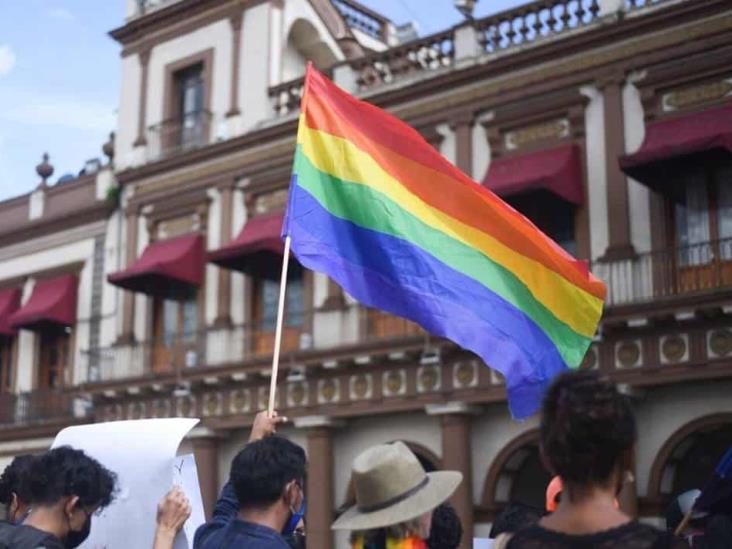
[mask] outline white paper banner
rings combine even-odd
[[[57,435],[52,448],[66,445],[82,450],[118,475],[118,492],[113,503],[99,514],[93,516],[90,536],[80,549],[123,549],[136,548],[145,549],[152,546],[156,523],[157,504],[173,485],[177,449],[183,437],[198,423],[199,419],[171,418],[100,423],[66,428]],[[187,486],[195,473],[195,461],[192,474],[184,456],[185,480],[181,475],[181,485]],[[194,496],[187,494],[193,504]],[[200,489],[197,497],[200,503]]]

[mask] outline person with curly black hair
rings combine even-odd
[[[100,463],[83,452],[69,447],[61,447],[49,451],[33,459],[29,470],[28,483],[31,510],[26,520],[19,526],[4,525],[0,530],[0,547],[3,543],[15,549],[34,549],[40,547],[52,549],[75,548],[87,538],[91,528],[92,515],[112,502],[115,493],[116,475],[105,468]]]
[[[667,533],[634,521],[615,506],[614,501],[629,473],[637,436],[636,420],[630,403],[609,380],[592,371],[572,371],[559,376],[550,387],[545,398],[541,414],[540,439],[542,456],[550,472],[561,477],[563,488],[560,504],[555,512],[542,518],[539,523],[513,534],[510,540],[497,540],[496,546],[518,549],[592,548],[597,549],[654,549],[687,547],[684,542]]]
[[[460,545],[463,534],[463,529],[459,518],[454,508],[448,503],[443,503],[433,511],[429,538],[426,541],[428,549],[457,549]]]
[[[30,467],[34,459],[33,455],[21,455],[14,458],[12,462],[7,466],[0,477],[0,503],[4,505],[6,510],[6,520],[14,524],[22,521],[29,509],[30,498],[31,498],[28,487],[28,480]]]

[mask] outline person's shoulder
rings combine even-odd
[[[5,523],[0,526],[0,548],[2,548],[3,544],[14,549],[64,549],[64,546],[57,537],[27,525],[13,525]]]

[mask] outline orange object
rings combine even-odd
[[[548,485],[546,491],[546,510],[549,512],[553,512],[557,509],[559,502],[560,496],[562,489],[562,482],[559,476],[554,476]]]
[[[549,512],[554,512],[558,507],[562,490],[562,482],[560,476],[554,476],[548,485],[546,491],[546,510]],[[614,505],[616,509],[620,508],[619,500],[615,499],[614,501]]]

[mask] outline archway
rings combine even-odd
[[[494,460],[487,474],[484,489],[482,504],[483,510],[492,517],[499,513],[509,502],[516,502],[540,509],[544,508],[546,487],[551,478],[550,474],[545,468],[540,457],[539,444],[539,432],[535,429],[522,434],[507,444]]]
[[[710,476],[723,454],[732,444],[732,412],[706,416],[687,423],[675,432],[660,449],[651,469],[648,490],[649,503],[660,513],[675,496],[688,490],[701,487]]]
[[[290,26],[282,57],[282,81],[286,82],[299,77],[303,75],[308,61],[312,61],[316,68],[324,69],[336,63],[337,59],[336,55],[322,38],[319,32],[311,22],[304,19],[298,19]]]

